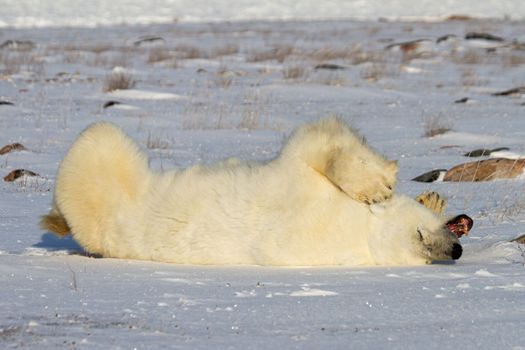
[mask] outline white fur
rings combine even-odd
[[[86,250],[107,257],[140,259],[189,264],[244,264],[308,266],[317,265],[396,265],[421,264],[437,259],[450,259],[450,251],[457,238],[444,228],[443,219],[410,198],[392,193],[396,179],[397,165],[384,159],[366,146],[346,124],[334,117],[298,128],[277,158],[265,164],[253,164],[232,160],[209,167],[197,165],[186,169],[157,173],[149,170],[146,157],[135,143],[118,128],[108,123],[93,124],[81,134],[62,162],[57,177],[54,212],[63,216],[74,237]]]

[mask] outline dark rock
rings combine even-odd
[[[5,105],[14,106],[14,103],[8,101],[2,100],[0,100],[0,105]]]
[[[464,156],[469,157],[474,157],[489,156],[492,152],[503,151],[507,151],[510,149],[507,147],[499,147],[501,148],[489,149],[478,149],[465,153]]]
[[[501,96],[518,95],[525,94],[525,86],[522,86],[518,87],[502,91],[498,92],[492,94],[492,96]]]
[[[314,67],[315,70],[323,69],[326,70],[342,70],[347,69],[343,66],[335,64],[326,63],[324,64],[319,64]]]
[[[115,105],[117,105],[121,104],[121,102],[112,100],[111,100],[109,101],[108,101],[103,104],[103,108],[105,109],[111,107]]]
[[[447,172],[447,169],[436,169],[423,174],[412,179],[412,181],[428,183],[433,182],[439,179],[440,176],[446,172]]]
[[[454,101],[454,103],[458,104],[463,103],[464,103],[468,102],[469,98],[467,97],[465,97]]]
[[[465,39],[468,40],[484,40],[498,42],[504,42],[505,40],[506,39],[487,33],[470,32],[465,35]]]
[[[0,44],[0,49],[4,49],[23,50],[31,50],[36,46],[32,41],[26,40],[7,40]]]
[[[440,43],[444,41],[446,41],[452,38],[456,38],[457,36],[453,34],[447,34],[449,35],[445,35],[440,37],[436,40],[436,43]]]
[[[167,41],[163,38],[158,36],[144,36],[139,38],[133,42],[133,45],[138,46],[140,46],[146,44],[152,44],[161,43],[163,44]]]

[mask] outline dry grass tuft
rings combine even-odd
[[[268,115],[269,115],[268,109],[270,104],[269,96],[261,95],[258,91],[254,90],[246,93],[243,98],[240,120],[237,126],[238,129],[253,130],[265,128],[269,127]]]
[[[370,62],[363,66],[363,67],[360,71],[360,76],[361,78],[370,82],[374,82],[386,77],[390,77],[395,76],[399,74],[399,67],[391,65],[387,63],[383,62]]]
[[[216,73],[216,77],[214,78],[214,82],[217,87],[224,89],[230,88],[234,81],[234,79],[237,75],[236,72],[230,70],[225,66],[221,66]]]
[[[103,92],[110,92],[116,90],[121,90],[130,89],[135,86],[135,80],[131,74],[121,69],[116,69],[104,79]]]
[[[502,56],[502,62],[504,67],[507,68],[511,68],[520,66],[525,64],[525,55],[522,54],[518,52],[509,52]]]
[[[488,80],[479,77],[474,69],[465,69],[462,71],[461,78],[461,85],[465,87],[478,86],[488,85]]]
[[[234,55],[239,53],[239,46],[235,44],[226,44],[225,46],[217,47],[216,48],[212,50],[211,57],[218,57],[225,56]]]
[[[460,64],[470,64],[468,65],[480,64],[484,62],[485,61],[485,57],[477,50],[473,49],[469,49],[462,53],[456,53],[453,57],[453,61]]]
[[[149,51],[147,59],[147,63],[152,64],[169,60],[175,57],[165,48],[163,47],[155,47],[150,50]]]
[[[329,72],[323,71],[318,73],[316,77],[313,81],[315,83],[332,86],[341,86],[345,85],[346,81],[346,80],[342,74],[338,72]]]
[[[284,67],[282,71],[283,77],[284,79],[289,80],[293,80],[306,79],[307,75],[307,70],[302,66],[295,65],[291,66],[288,66]]]
[[[436,115],[426,119],[424,126],[424,137],[433,137],[439,135],[444,134],[452,130],[452,126],[450,122],[445,121],[443,115]]]
[[[293,46],[277,46],[269,50],[259,51],[249,54],[246,60],[249,62],[258,62],[275,60],[280,63],[282,63],[291,55],[297,53]]]
[[[158,150],[162,150],[171,148],[171,143],[167,140],[157,135],[153,135],[150,131],[148,134],[145,145],[146,145],[147,149]]]
[[[190,59],[207,58],[207,56],[202,50],[197,47],[190,45],[182,44],[177,46],[176,46],[175,50],[177,54],[177,58],[178,57],[182,59]]]
[[[3,50],[5,51],[0,51],[0,74],[5,75],[10,75],[17,74],[21,72],[29,72],[34,73],[38,75],[43,75],[44,71],[44,66],[43,62],[39,61],[35,52],[29,51],[7,51]]]

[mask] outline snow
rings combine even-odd
[[[108,95],[114,98],[131,99],[155,100],[172,99],[180,99],[185,97],[176,94],[163,92],[159,92],[147,91],[132,89],[126,90],[116,90],[109,93]]]
[[[524,85],[525,52],[508,48],[493,52],[471,47],[463,38],[466,32],[481,31],[523,42],[525,22],[484,19],[471,21],[401,22],[338,20],[309,22],[293,21],[267,21],[131,25],[85,29],[52,27],[25,29],[3,28],[0,40],[31,40],[35,49],[0,49],[0,98],[15,105],[0,105],[0,146],[19,141],[29,150],[0,155],[1,177],[16,169],[28,169],[40,175],[0,184],[0,348],[47,349],[68,348],[93,349],[232,348],[320,349],[325,348],[435,349],[439,348],[524,349],[525,303],[525,246],[508,241],[525,233],[524,178],[480,183],[414,183],[410,179],[432,169],[447,168],[473,159],[462,156],[473,149],[508,147],[507,156],[525,155],[523,105],[521,96],[497,97],[490,93]],[[298,125],[330,113],[340,114],[365,136],[371,146],[400,164],[398,191],[414,196],[426,190],[436,190],[450,199],[447,214],[467,213],[475,222],[472,232],[462,239],[464,254],[458,262],[415,267],[289,268],[246,266],[182,266],[149,262],[87,257],[71,238],[60,239],[38,228],[38,218],[50,208],[56,169],[68,147],[82,129],[94,121],[107,120],[122,126],[149,153],[153,169],[169,169],[199,162],[209,163],[233,156],[250,160],[266,160],[276,155],[287,135]],[[452,45],[427,45],[425,55],[407,58],[399,51],[385,50],[386,45],[425,38],[431,42],[448,33],[458,37]],[[116,66],[124,66],[137,83],[133,89],[102,93],[103,82]],[[28,16],[46,2],[6,1],[0,18],[19,22],[11,15],[26,5]],[[423,136],[432,119],[449,126],[453,131],[432,138]],[[294,50],[283,59],[256,59],[258,54],[289,46]],[[149,35],[161,36],[166,42],[151,47],[133,46],[134,39]],[[66,24],[53,17],[68,9],[58,2],[46,19],[58,26]],[[335,72],[313,68],[320,63],[335,63],[346,68]],[[283,68],[302,67],[297,77],[286,77]],[[154,50],[164,50],[165,61],[149,60]],[[189,47],[197,49],[196,59],[184,58]],[[218,50],[233,45],[239,49],[218,55]],[[453,103],[464,96],[477,103]],[[123,103],[103,108],[104,103],[114,100]],[[521,2],[515,2],[515,16],[520,15]],[[493,3],[497,12],[506,2]],[[222,17],[232,6],[216,13]],[[384,5],[387,10],[402,2]],[[84,11],[88,17],[95,4]]]
[[[436,20],[452,15],[465,15],[482,18],[505,18],[522,19],[525,15],[525,4],[518,0],[487,0],[483,1],[461,0],[444,0],[440,1],[424,0],[415,2],[411,0],[392,0],[388,1],[376,0],[353,0],[347,1],[335,0],[323,1],[303,0],[299,1],[285,0],[269,0],[262,2],[256,2],[252,0],[231,0],[227,2],[208,0],[149,0],[116,0],[112,1],[98,0],[85,1],[79,0],[58,0],[52,1],[30,0],[4,0],[0,17],[0,27],[13,26],[22,28],[31,27],[64,26],[80,26],[91,27],[99,25],[129,24],[133,25],[142,24],[184,22],[203,22],[265,20],[353,19],[371,19],[375,20],[379,18],[411,20],[418,19]]]

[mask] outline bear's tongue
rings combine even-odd
[[[468,235],[469,231],[469,226],[468,222],[465,218],[464,220],[460,220],[457,222],[450,222],[446,224],[446,225],[450,231],[456,234],[458,238],[459,238],[464,235]]]

